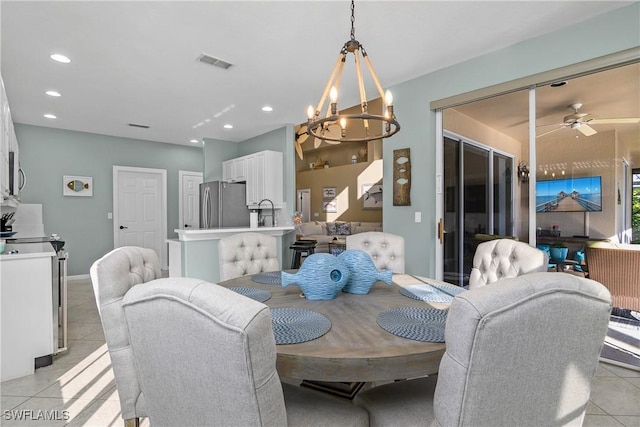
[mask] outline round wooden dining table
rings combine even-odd
[[[331,329],[325,335],[313,340],[297,344],[277,345],[277,372],[282,377],[306,380],[333,382],[369,382],[410,378],[436,373],[446,345],[440,342],[422,342],[400,337],[386,331],[376,324],[379,313],[398,307],[447,308],[448,304],[429,303],[403,296],[400,292],[400,286],[424,283],[445,283],[404,274],[394,274],[392,286],[378,281],[367,295],[359,295],[340,292],[335,299],[323,301],[311,301],[303,297],[299,287],[295,284],[284,288],[279,285],[255,283],[250,276],[244,276],[221,282],[224,287],[249,287],[269,291],[272,297],[264,303],[271,308],[301,308],[324,314],[331,322]]]

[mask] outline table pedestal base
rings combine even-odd
[[[303,380],[300,387],[306,387],[327,393],[352,400],[355,396],[366,383],[362,382],[333,382],[313,381]]]

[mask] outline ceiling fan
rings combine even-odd
[[[574,111],[573,114],[568,115],[563,118],[563,123],[541,126],[559,126],[559,127],[550,131],[537,135],[537,138],[541,137],[565,128],[569,128],[577,130],[587,137],[595,134],[598,132],[590,125],[607,124],[631,124],[640,123],[640,117],[618,118],[607,118],[597,119],[593,118],[587,119],[586,117],[591,115],[588,113],[580,113],[579,111],[583,104],[581,103],[575,103],[568,106]]]

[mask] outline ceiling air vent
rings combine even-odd
[[[202,53],[196,60],[196,61],[211,65],[217,67],[221,68],[226,70],[233,66],[233,64],[227,62],[209,55]]]
[[[127,124],[132,127],[143,128],[143,129],[147,129],[151,126],[147,125],[139,124],[132,123]]]

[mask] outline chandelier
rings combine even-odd
[[[351,0],[351,28],[350,39],[343,46],[317,107],[310,105],[307,111],[307,136],[315,137],[315,149],[319,146],[322,140],[333,145],[342,142],[363,142],[390,137],[399,131],[400,127],[393,110],[393,99],[390,91],[384,92],[363,45],[355,39],[354,17],[354,1]],[[355,68],[357,77],[360,99],[360,114],[341,114],[337,108],[338,90],[348,53],[353,53],[355,58]],[[381,115],[369,113],[361,64],[363,60],[366,64],[380,97],[384,101]],[[364,135],[349,135],[348,126],[356,121],[360,121],[364,129]],[[382,133],[375,132],[370,135],[370,122],[381,124]],[[325,115],[321,116],[328,95],[330,101]],[[299,156],[302,150],[299,146],[301,138],[298,138],[296,146]]]

